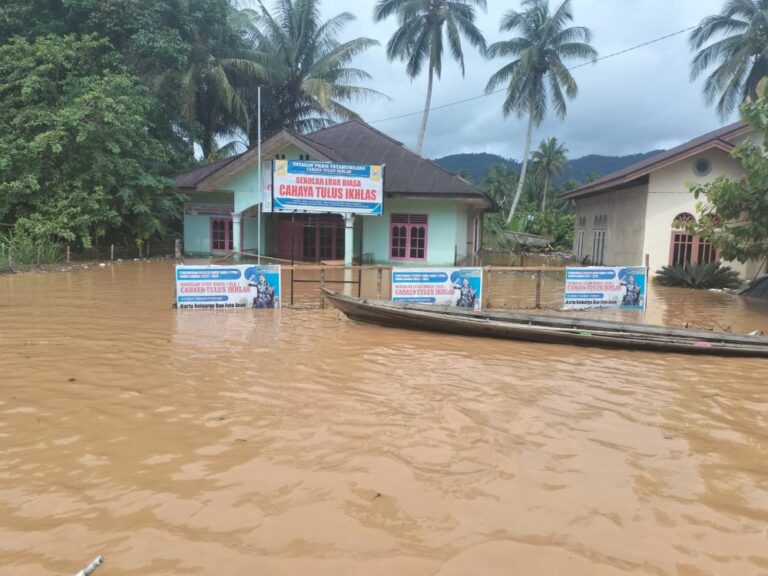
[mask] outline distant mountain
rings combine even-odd
[[[603,176],[641,161],[660,152],[660,150],[650,152],[621,156],[588,155],[577,159],[569,160],[565,172],[560,181],[572,179],[581,182],[587,182],[589,173]],[[494,154],[484,153],[471,153],[446,156],[433,160],[439,165],[455,173],[465,170],[471,175],[473,181],[478,182],[482,180],[489,167],[495,164],[506,164],[511,171],[520,172],[520,162]]]

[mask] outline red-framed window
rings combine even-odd
[[[210,223],[210,239],[211,251],[220,252],[229,252],[233,250],[233,222],[231,218],[211,218]]]
[[[685,226],[696,221],[694,216],[689,213],[681,213],[675,217],[672,227],[669,266],[684,266],[688,264],[716,262],[719,260],[719,253],[710,242],[685,230]]]
[[[428,215],[410,214],[393,214],[391,218],[390,231],[390,260],[421,261],[426,260],[427,254],[428,224]]]

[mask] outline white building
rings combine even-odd
[[[711,244],[675,226],[675,222],[683,222],[696,217],[696,200],[688,188],[689,184],[710,182],[723,175],[736,179],[745,175],[744,168],[729,155],[735,146],[750,136],[750,126],[739,122],[701,136],[686,143],[564,194],[561,198],[575,200],[574,256],[593,265],[644,265],[645,254],[649,256],[652,272],[666,265],[719,260],[719,255]],[[728,262],[747,279],[757,274],[760,263],[750,262],[744,264]]]

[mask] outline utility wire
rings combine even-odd
[[[648,46],[691,31],[700,27],[700,25],[695,25],[633,46],[568,68],[569,71],[593,64]],[[486,93],[456,101],[433,107],[429,109],[430,113],[436,111],[488,97],[506,91],[506,87]],[[413,112],[371,121],[370,124],[381,123],[416,116],[423,114],[423,111]]]

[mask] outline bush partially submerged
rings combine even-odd
[[[716,289],[737,288],[741,286],[741,281],[738,273],[727,266],[722,266],[718,263],[711,262],[704,264],[693,264],[666,266],[656,272],[655,280],[658,284],[666,286],[683,287],[698,289]]]

